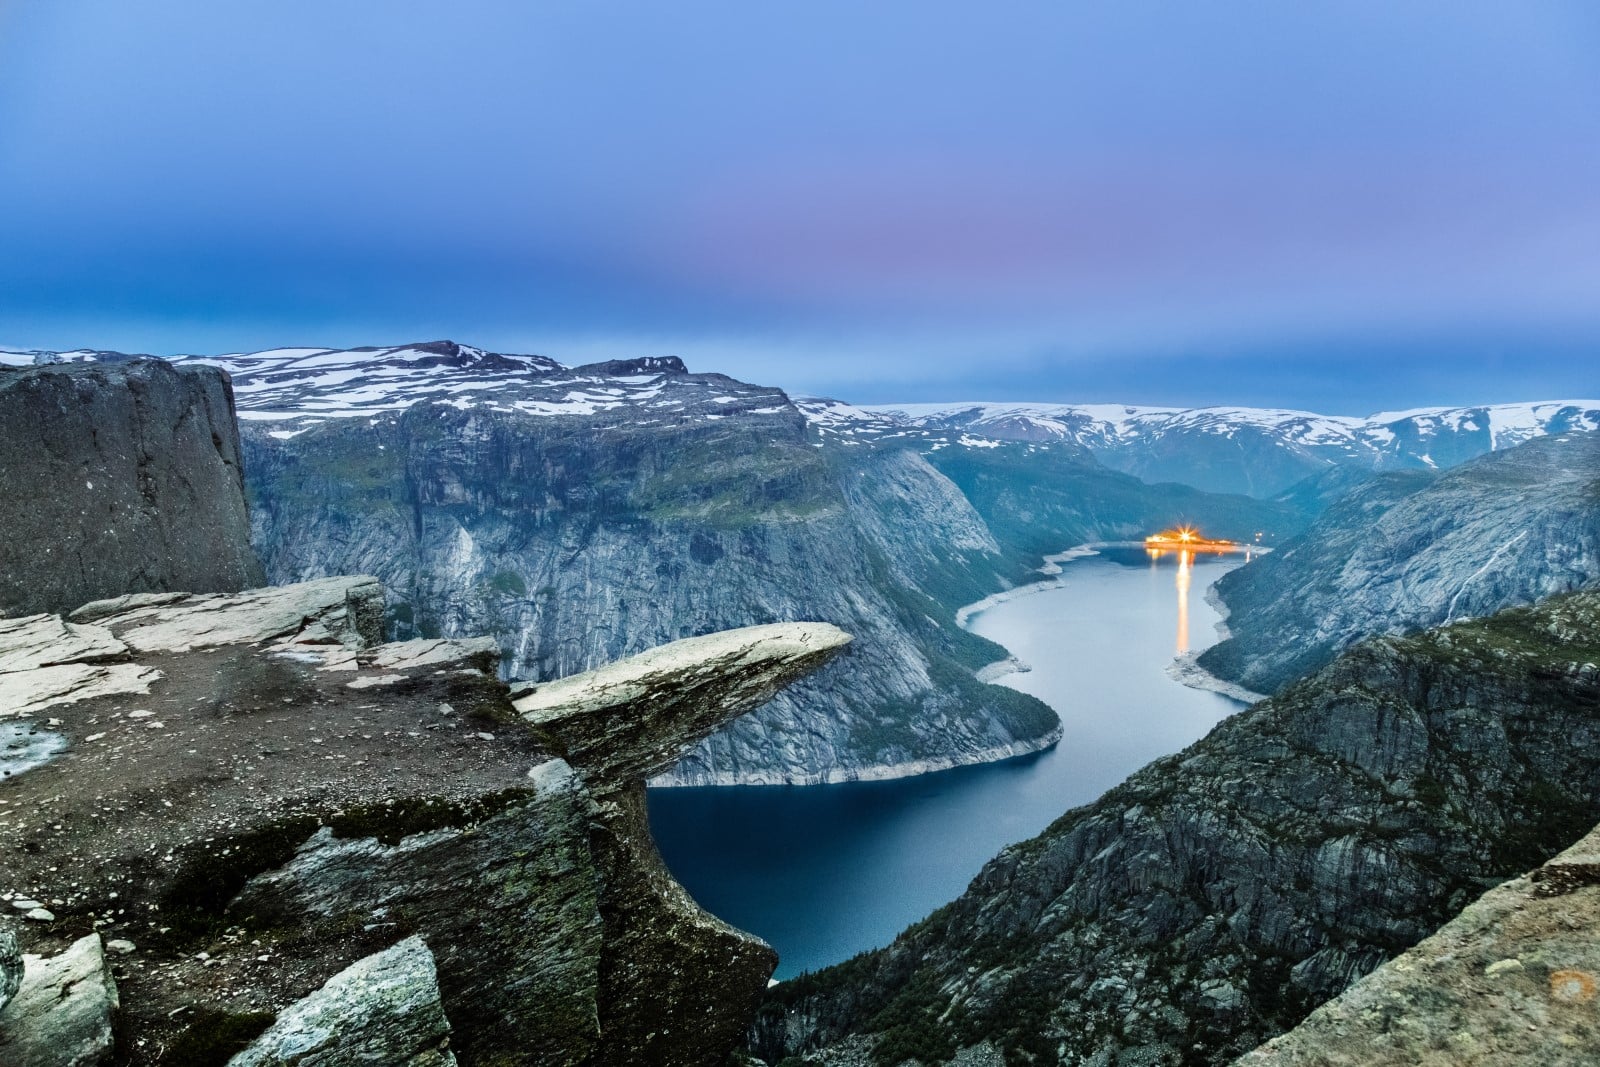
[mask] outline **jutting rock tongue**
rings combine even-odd
[[[600,1063],[693,1064],[697,1051],[737,1040],[753,1015],[778,959],[771,947],[702,911],[664,867],[649,833],[643,780],[668,768],[686,749],[830,659],[852,639],[848,634],[826,623],[791,623],[750,627],[674,642],[619,662],[514,694],[514,705],[525,720],[552,735],[600,807],[595,853],[604,886],[601,902],[608,961],[622,961],[600,969]]]
[[[0,531],[0,616],[69,611],[90,600],[129,593],[180,590],[222,593],[265,584],[265,576],[250,545],[232,388],[224,372],[200,365],[177,368],[156,359],[114,364],[63,364],[0,371]]]

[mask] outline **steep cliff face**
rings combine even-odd
[[[643,814],[643,778],[673,762],[685,747],[829,660],[850,638],[827,624],[780,624],[684,641],[512,698],[492,671],[493,641],[379,643],[384,592],[372,578],[334,578],[231,595],[142,594],[84,606],[71,622],[45,615],[0,637],[0,715],[18,722],[11,694],[50,691],[19,721],[64,743],[65,754],[18,771],[0,750],[0,881],[10,910],[23,917],[21,983],[12,983],[17,953],[2,951],[0,973],[17,995],[0,1009],[0,1063],[219,1067],[237,1052],[244,1064],[408,1064],[418,1067],[645,1063],[693,1067],[722,1060],[744,1030],[777,960],[770,947],[700,911],[659,862]],[[129,667],[63,684],[61,667]],[[47,647],[32,638],[48,622],[61,636]]]
[[[945,1062],[960,1049],[980,1047],[1010,1063],[1223,1063],[1297,1023],[1311,1008],[1434,930],[1486,887],[1537,864],[1584,834],[1600,816],[1600,593],[1580,593],[1413,636],[1370,639],[1287,691],[1229,719],[1192,748],[1150,765],[1094,804],[1067,813],[1045,833],[997,856],[959,898],[881,950],[775,989],[757,1031],[756,1048],[768,1059],[843,1043],[884,1064]]]
[[[975,681],[971,672],[1004,652],[954,626],[953,607],[1000,588],[1002,570],[1026,575],[1026,567],[1005,557],[956,489],[914,452],[899,450],[857,461],[815,448],[798,413],[777,394],[712,376],[674,381],[680,393],[716,409],[641,426],[637,409],[571,418],[423,405],[376,419],[338,420],[279,441],[247,423],[246,442],[258,545],[274,580],[295,580],[356,569],[377,574],[391,590],[391,625],[396,636],[494,634],[502,641],[507,676],[543,679],[575,673],[666,640],[781,619],[821,619],[839,624],[863,638],[845,659],[695,750],[668,777],[672,782],[813,782],[935,767],[1030,751],[1054,739],[1055,715],[1033,699]]]
[[[1581,1067],[1594,1061],[1600,1045],[1600,1023],[1592,1003],[1600,992],[1600,940],[1593,935],[1600,918],[1600,829],[1537,869],[1489,891],[1431,937],[1386,964],[1313,1013],[1300,1026],[1240,1059],[1236,1067]]]
[[[0,365],[0,456],[0,616],[65,611],[93,599],[130,592],[171,590],[230,591],[264,583],[262,568],[251,550],[232,393],[226,375],[207,367],[175,367],[156,359],[111,364],[87,363],[18,368]]]
[[[1493,613],[1501,608],[1600,583],[1600,433],[1586,432],[1546,437],[1476,459],[1439,475],[1416,472],[1380,476],[1339,500],[1291,544],[1220,579],[1215,593],[1229,608],[1231,637],[1203,653],[1198,662],[1215,674],[1260,692],[1271,692],[1288,681],[1329,661],[1339,651],[1369,634],[1400,632]]]

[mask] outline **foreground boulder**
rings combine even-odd
[[[1435,934],[1383,966],[1310,1015],[1300,1026],[1240,1059],[1237,1067],[1551,1067],[1594,1063],[1600,1048],[1600,942],[1593,933],[1600,927],[1600,832],[1599,828],[1537,870],[1489,891]]]
[[[205,592],[232,591],[264,584],[264,573],[251,547],[232,390],[227,375],[213,367],[183,366],[148,359],[114,364],[61,364],[23,368],[0,366],[0,528],[0,616],[64,611],[93,599],[125,593],[184,589]]]
[[[122,947],[116,1064],[221,1063],[252,1048],[272,1062],[263,1027],[280,1050],[343,1010],[384,1013],[387,1001],[343,997],[361,985],[335,976],[416,937],[428,946],[450,1038],[448,1049],[419,1039],[415,1055],[450,1054],[462,1065],[717,1062],[738,1040],[775,964],[772,949],[702,913],[659,863],[644,820],[642,779],[719,725],[830,658],[849,638],[826,624],[784,624],[678,643],[645,656],[647,670],[627,662],[524,695],[539,708],[521,713],[494,674],[495,646],[477,640],[380,643],[381,589],[369,578],[340,578],[232,595],[144,595],[88,605],[66,623],[50,615],[16,634],[51,626],[114,665],[138,670],[141,688],[58,694],[21,721],[65,744],[57,758],[0,781],[0,884],[51,906],[21,931],[30,951],[52,951],[95,929]],[[15,685],[52,668],[21,635],[10,651],[0,630],[0,664],[10,653]]]
[[[0,1009],[4,1008],[15,995],[22,982],[24,964],[18,940],[14,931],[7,925],[0,923]]]
[[[450,1027],[441,1005],[433,957],[421,939],[415,936],[352,965],[329,980],[321,989],[281,1012],[271,1027],[245,1050],[228,1061],[228,1067],[342,1067],[349,1064],[381,1064],[387,1067],[455,1067],[456,1059],[448,1050]]]
[[[120,999],[98,935],[91,934],[78,940],[54,957],[26,956],[24,976],[15,997],[0,1012],[0,1062],[9,1067],[92,1067],[109,1061],[114,1045],[113,1023]]]

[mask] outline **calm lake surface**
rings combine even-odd
[[[780,952],[779,979],[814,970],[890,941],[899,931],[960,894],[982,865],[1004,846],[1035,835],[1066,810],[1092,800],[1154,758],[1179,750],[1243,705],[1219,695],[1182,686],[1164,672],[1176,653],[1213,644],[1218,616],[1202,596],[1210,582],[1244,561],[1243,555],[1151,558],[1142,548],[1113,548],[1065,563],[1057,581],[1036,592],[994,605],[971,616],[968,628],[1002,645],[1033,670],[999,680],[1049,703],[1064,721],[1064,736],[1054,750],[1009,761],[886,782],[818,786],[666,789],[648,791],[652,829],[669,868],[702,906],[725,920],[764,938]]]

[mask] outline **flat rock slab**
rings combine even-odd
[[[252,1044],[229,1061],[228,1067],[339,1067],[352,1064],[372,1064],[387,1067],[455,1067],[456,1059],[447,1046],[451,1028],[442,1007],[433,956],[420,937],[413,936],[386,950],[360,960],[332,977],[323,987],[280,1013],[276,1021]]]
[[[44,666],[56,664],[104,662],[127,658],[129,648],[102,627],[69,623],[56,615],[35,615],[17,618],[0,618],[0,674],[31,670]]]
[[[90,934],[54,957],[24,956],[24,975],[15,996],[0,1012],[0,1062],[9,1067],[88,1067],[108,1061],[114,1046],[112,1023],[119,1005],[118,992],[107,965],[99,934]]]
[[[62,664],[0,674],[0,719],[33,715],[54,707],[106,696],[148,694],[151,685],[162,677],[159,670],[134,664]]]
[[[94,620],[139,653],[180,652],[203,648],[281,640],[360,647],[380,642],[384,591],[376,579],[358,576],[329,578],[232,594],[127,597],[87,604],[71,615],[75,619]]]
[[[1593,933],[1600,925],[1600,829],[1534,872],[1491,890],[1435,934],[1384,965],[1311,1014],[1300,1026],[1237,1060],[1237,1067],[1480,1067],[1588,1065],[1600,1061],[1600,941]]]
[[[570,762],[592,783],[626,783],[665,771],[689,748],[729,721],[772,697],[779,689],[823,664],[852,639],[847,633],[828,623],[802,622],[748,627],[672,642],[595,670],[538,685],[512,701],[525,720],[553,732],[568,748]]]

